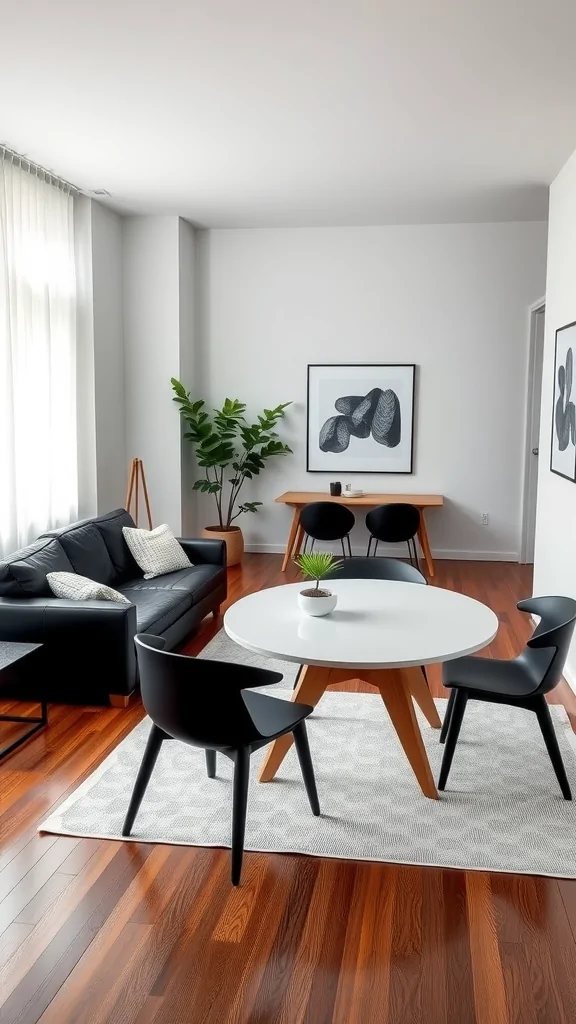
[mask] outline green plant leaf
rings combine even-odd
[[[294,560],[300,569],[303,575],[307,578],[316,580],[318,582],[337,571],[343,566],[343,561],[336,559],[332,553],[328,552],[309,552],[297,556]]]

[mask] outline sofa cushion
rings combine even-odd
[[[32,554],[45,546],[46,541],[42,540],[36,540],[24,548],[18,550],[0,559],[0,597],[21,597],[26,596],[16,579],[12,574],[11,567],[13,562],[24,560]]]
[[[136,561],[143,572],[146,579],[151,579],[179,569],[190,567],[192,563],[174,535],[168,524],[163,524],[151,530],[123,527],[123,535]]]
[[[41,546],[37,547],[33,550],[27,549],[10,556],[10,574],[17,583],[20,597],[32,597],[51,596],[51,591],[46,577],[48,572],[74,572],[74,568],[58,540],[51,538],[43,538]]]
[[[127,545],[121,529],[125,526],[133,528],[135,524],[131,515],[125,509],[117,509],[109,513],[97,517],[91,520],[102,536],[113,564],[116,578],[119,582],[143,575]]]
[[[136,606],[137,628],[139,632],[148,632],[160,634],[193,606],[190,594],[185,591],[169,590],[164,590],[156,588],[139,588],[129,589],[123,586],[120,591]]]
[[[59,531],[51,531],[50,535],[57,539],[66,553],[74,571],[80,575],[104,584],[109,585],[115,581],[116,575],[108,550],[100,533],[92,521],[86,521],[81,523],[73,524]]]
[[[180,590],[189,594],[193,605],[198,604],[220,584],[226,582],[226,570],[216,565],[206,564],[193,566],[147,580],[143,579],[133,579],[120,586],[119,590],[132,600],[131,591],[154,589],[167,591],[172,590]]]
[[[79,601],[90,601],[101,600],[126,604],[131,603],[127,597],[116,590],[100,582],[89,579],[77,573],[57,572],[47,573],[47,578],[50,589],[55,596],[64,599]]]

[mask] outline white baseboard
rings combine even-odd
[[[495,561],[518,562],[519,552],[483,551],[436,549],[433,553],[433,559]],[[254,543],[246,543],[245,550],[252,553],[284,553],[286,544]],[[400,550],[399,546],[387,547],[380,545],[378,549],[378,554],[390,557],[403,557]],[[366,555],[366,548],[354,546],[352,550],[354,555]],[[337,555],[338,551],[335,546],[334,550]]]

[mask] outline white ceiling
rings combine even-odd
[[[137,0],[104,0],[92,5],[72,0],[16,2],[1,0],[0,141],[48,166],[85,189],[106,188],[116,207],[125,211],[179,213],[202,225],[239,226],[471,221],[545,218],[548,185],[576,145],[576,3],[572,0]]]

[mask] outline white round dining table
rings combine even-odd
[[[330,589],[339,596],[336,609],[325,617],[310,617],[299,609],[297,598],[302,582],[262,590],[244,597],[229,608],[224,617],[224,627],[229,637],[241,646],[261,656],[300,663],[303,667],[292,699],[315,707],[329,684],[358,679],[377,687],[411,766],[425,796],[437,799],[438,795],[413,706],[414,699],[433,728],[442,726],[421,666],[447,661],[479,651],[492,641],[498,629],[497,615],[485,605],[460,593],[433,586],[403,582],[366,579],[330,580]],[[260,775],[261,782],[273,779],[293,741],[290,733],[273,742],[268,751]]]

